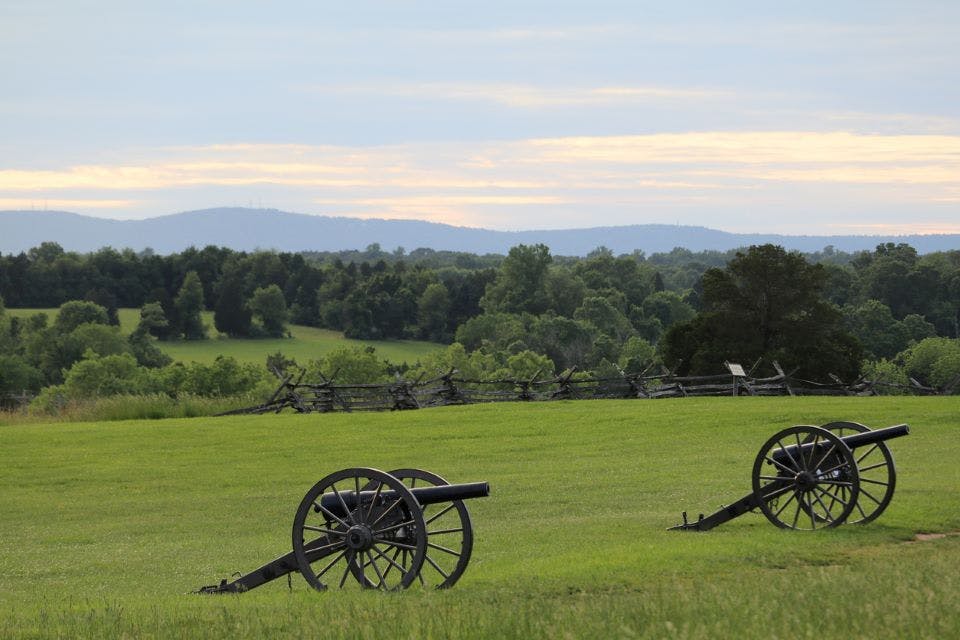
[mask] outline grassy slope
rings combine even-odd
[[[231,339],[217,332],[214,326],[212,312],[204,312],[204,321],[210,331],[211,340],[199,341],[183,341],[159,343],[161,349],[178,361],[210,363],[219,355],[231,356],[241,361],[263,364],[268,355],[279,351],[303,364],[334,350],[346,347],[371,345],[375,347],[379,356],[396,363],[407,362],[412,364],[423,355],[442,346],[432,342],[399,340],[372,341],[348,340],[340,332],[296,325],[290,327],[292,338],[247,340]],[[139,309],[120,309],[121,332],[130,333],[139,321]],[[7,309],[6,312],[14,316],[24,317],[41,311],[47,313],[51,320],[55,317],[57,309]]]
[[[959,637],[955,598],[960,589],[960,536],[910,544],[915,533],[960,530],[960,401],[956,398],[733,398],[682,400],[481,405],[400,413],[260,416],[143,422],[4,427],[0,429],[0,615],[3,636],[320,637],[346,638],[509,637]],[[461,582],[450,592],[312,593],[298,575],[289,593],[284,579],[242,596],[200,597],[185,592],[239,570],[246,571],[288,550],[292,516],[303,494],[320,476],[343,467],[364,465],[385,468],[419,465],[456,481],[489,480],[493,496],[470,502],[477,537],[472,562]],[[755,451],[774,430],[797,423],[819,424],[836,419],[857,420],[875,427],[910,422],[913,435],[891,443],[900,469],[897,494],[887,512],[874,524],[807,534],[777,530],[758,514],[748,514],[709,533],[667,532],[682,510],[709,511],[746,494]]]

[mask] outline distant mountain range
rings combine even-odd
[[[870,236],[861,235],[803,236],[764,234],[737,234],[696,226],[648,224],[557,230],[497,231],[418,221],[317,216],[264,209],[219,208],[180,213],[141,220],[114,220],[56,211],[0,211],[0,253],[20,253],[49,240],[70,251],[90,252],[106,246],[137,250],[149,248],[160,254],[176,253],[188,247],[223,246],[238,250],[272,249],[289,252],[363,249],[376,242],[383,250],[427,248],[484,254],[489,253],[505,254],[514,245],[544,243],[554,255],[582,256],[602,245],[619,254],[641,250],[648,255],[681,247],[692,251],[715,250],[722,251],[757,244],[772,243],[803,252],[819,251],[828,245],[845,252],[869,250],[884,242],[905,242],[923,253],[960,248],[960,234],[938,235]]]

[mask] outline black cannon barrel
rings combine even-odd
[[[906,423],[894,426],[858,433],[846,436],[840,439],[851,449],[873,444],[895,438],[908,435],[909,433],[909,427]]]
[[[490,490],[488,482],[477,482],[473,483],[467,483],[414,488],[410,490],[422,506],[456,500],[462,500],[489,496]]]
[[[490,491],[488,482],[467,483],[414,488],[410,490],[421,506],[425,506],[431,504],[489,496]],[[343,503],[350,511],[356,507],[356,491],[339,491],[339,497],[334,493],[325,493],[320,499],[319,503],[324,508],[339,516],[343,516]],[[376,490],[360,491],[360,498],[361,504],[368,503],[378,494]],[[397,499],[396,491],[387,489],[379,492],[379,499],[387,501]]]
[[[840,440],[852,450],[861,447],[876,444],[891,439],[909,434],[909,427],[906,423],[886,428],[873,430],[841,437]],[[813,442],[799,445],[791,445],[772,453],[773,458],[779,461],[797,455],[798,451],[807,452],[813,447]],[[828,446],[827,442],[820,441],[817,446],[819,450],[823,450]]]

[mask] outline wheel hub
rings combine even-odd
[[[373,537],[372,530],[366,525],[353,525],[347,532],[345,540],[348,548],[354,551],[365,551],[373,546]]]
[[[810,471],[802,471],[795,476],[795,482],[798,488],[804,491],[811,491],[816,484],[816,477]]]

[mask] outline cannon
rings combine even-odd
[[[752,471],[752,491],[741,499],[707,516],[700,514],[697,520],[690,522],[685,511],[682,515],[683,522],[669,529],[706,531],[758,508],[770,522],[781,528],[804,530],[834,527],[844,523],[864,524],[875,520],[890,504],[896,484],[895,461],[885,441],[910,434],[906,424],[874,430],[855,422],[840,421],[818,426],[801,425],[787,428],[772,436],[758,451]]]
[[[453,586],[466,569],[473,548],[473,528],[464,500],[490,495],[488,482],[451,484],[438,475],[419,469],[399,469],[387,472],[369,468],[349,468],[331,474],[318,481],[304,496],[294,516],[291,551],[233,580],[221,580],[219,584],[201,587],[196,593],[212,594],[245,592],[276,579],[299,571],[311,587],[324,592],[332,583],[341,588],[353,583],[364,589],[396,590],[407,588],[416,581],[427,587],[446,588]]]

